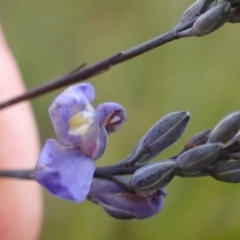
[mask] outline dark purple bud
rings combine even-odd
[[[227,161],[217,164],[213,169],[212,167],[209,171],[211,174],[211,176],[220,181],[232,183],[239,183],[240,181],[240,162],[238,161]]]
[[[216,0],[197,0],[203,3],[202,4],[200,10],[200,14],[204,13],[205,12],[216,5],[218,1]]]
[[[143,139],[143,144],[146,148],[150,149],[151,152],[162,151],[171,145],[178,140],[184,131],[188,122],[190,118],[190,116],[188,112],[175,112],[166,115],[149,130]]]
[[[230,158],[234,159],[239,160],[238,158],[240,157],[239,155],[240,151],[240,133],[238,132],[228,143],[224,148],[225,154],[223,157],[225,160]]]
[[[213,143],[214,142],[220,142],[225,143],[227,142],[236,135],[240,128],[240,112],[235,112],[228,115],[221,120],[212,131],[209,137],[209,142]]]
[[[218,143],[214,143],[212,144],[207,144],[200,146],[199,146],[184,153],[179,156],[176,160],[176,162],[181,172],[185,174],[194,174],[199,172],[206,168],[210,165],[215,162],[218,157],[219,157],[223,150],[223,148],[222,144]]]
[[[138,192],[143,192],[156,190],[166,186],[173,178],[175,176],[176,168],[177,170],[177,165],[175,161],[169,160],[165,160],[167,161],[162,161],[149,164],[141,168],[135,172],[130,180],[130,184],[133,189]]]
[[[230,3],[232,4],[235,4],[240,3],[240,0],[223,0]]]
[[[192,20],[206,11],[212,7],[216,5],[217,1],[215,0],[198,0],[190,6],[184,13],[178,25],[178,26],[188,22]]]
[[[240,142],[238,141],[234,141],[232,142],[228,142],[230,143],[226,146],[225,146],[224,150],[226,154],[228,154],[240,152]]]
[[[231,14],[229,18],[228,22],[233,23],[239,23],[240,21],[240,7],[235,7],[237,8],[234,8],[231,10]]]
[[[184,131],[190,118],[189,112],[182,111],[184,112],[175,112],[168,114],[163,117],[152,127],[150,129],[144,136],[137,145],[134,151],[130,157],[130,159],[134,159],[134,162],[140,161],[143,162],[151,159],[173,144],[180,138]]]
[[[240,160],[240,152],[237,152],[229,154],[229,157],[232,159],[236,160]]]
[[[209,10],[204,13],[199,17],[197,19],[193,25],[192,28],[186,30],[178,33],[179,38],[195,36],[201,36],[206,35],[213,32],[219,28],[227,22],[229,18],[231,11],[231,5],[227,2],[223,2],[213,7]]]
[[[182,155],[182,153],[191,149],[197,146],[202,145],[206,143],[207,143],[209,135],[210,135],[211,130],[210,129],[206,129],[208,130],[205,130],[196,134],[188,140],[183,149],[181,153]]]
[[[88,199],[96,203],[101,205],[105,210],[108,213],[115,218],[124,220],[136,218],[141,219],[150,217],[158,213],[162,209],[164,201],[166,195],[166,191],[164,188],[156,191],[144,193],[136,193],[112,181],[106,180],[97,180],[92,183]]]
[[[197,19],[192,28],[193,34],[194,32],[197,36],[201,36],[206,35],[213,32],[219,28],[226,23],[226,22],[229,18],[231,11],[231,7],[229,3],[225,2],[221,3],[216,6],[215,6],[203,14]]]
[[[237,141],[240,142],[240,132],[238,132],[230,141],[230,143]]]

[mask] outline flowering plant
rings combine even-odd
[[[36,180],[53,194],[59,197],[76,202],[82,202],[88,196],[88,200],[101,204],[108,213],[113,216],[121,219],[142,218],[148,217],[158,212],[162,207],[164,198],[166,194],[165,189],[159,189],[147,194],[138,194],[133,191],[112,181],[106,180],[100,180],[92,182],[95,169],[94,161],[102,157],[107,144],[108,133],[117,131],[127,118],[126,112],[122,106],[116,103],[110,102],[100,104],[94,109],[90,103],[94,99],[95,93],[93,86],[88,83],[72,86],[66,90],[55,99],[49,109],[49,113],[57,136],[57,140],[51,139],[47,140],[41,152],[35,168],[34,175]]]
[[[34,169],[18,171],[1,170],[0,176],[35,180],[56,196],[76,202],[81,202],[87,199],[102,206],[111,216],[120,219],[145,218],[153,216],[161,210],[166,196],[166,187],[176,176],[187,177],[195,177],[210,176],[220,181],[232,183],[240,182],[239,172],[240,146],[239,142],[240,112],[231,113],[220,121],[213,130],[205,130],[191,137],[179,153],[166,159],[152,163],[149,162],[178,140],[184,132],[190,118],[189,113],[185,111],[175,112],[165,115],[143,136],[129,155],[124,159],[111,166],[96,168],[94,161],[102,157],[107,144],[109,134],[118,130],[127,118],[126,112],[122,106],[116,103],[103,103],[94,108],[91,104],[95,95],[95,91],[91,84],[85,83],[70,87],[58,96],[51,105],[49,111],[57,139],[48,139],[42,149]],[[156,47],[176,39],[195,36],[196,37],[207,35],[222,27],[226,22],[235,23],[240,22],[240,0],[224,0],[220,2],[213,0],[198,0],[185,11],[181,19],[174,29],[152,40],[126,51],[117,53],[111,57],[91,66],[83,66],[78,70],[45,85],[29,91],[22,95],[0,104],[0,109],[24,100],[29,99],[63,86],[90,78],[107,70],[112,66],[139,55]]]

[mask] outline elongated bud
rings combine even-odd
[[[198,0],[190,6],[184,13],[178,25],[178,26],[188,22],[192,20],[198,16],[199,16],[206,11],[215,5],[216,5],[217,1],[215,0]]]
[[[230,3],[231,4],[235,4],[240,3],[240,0],[223,0]]]
[[[231,142],[233,141],[229,142],[229,143],[226,147],[225,145],[224,151],[227,153],[225,154],[237,153],[235,152],[240,152],[240,142],[236,140],[235,141]]]
[[[139,161],[143,162],[151,159],[171,145],[177,141],[180,137],[184,131],[190,118],[189,112],[182,111],[184,112],[174,112],[166,115],[157,122],[144,136],[137,145],[130,158],[135,162]]]
[[[216,5],[218,1],[216,0],[202,0],[201,3],[202,1],[202,5],[200,10],[200,14],[204,13],[205,12]]]
[[[221,27],[229,18],[231,11],[231,7],[229,3],[225,2],[226,3],[221,3],[218,5],[212,8],[200,16],[194,24],[192,28],[194,33],[199,36],[207,35],[207,34],[211,33]]]
[[[240,112],[235,112],[228,115],[221,120],[212,131],[209,137],[209,142],[220,142],[225,143],[229,141],[232,137],[234,137],[239,130],[240,126]]]
[[[181,172],[185,174],[194,174],[201,171],[216,161],[217,158],[219,157],[223,150],[223,148],[222,144],[218,143],[214,143],[212,144],[207,144],[200,146],[199,146],[184,153],[179,156],[176,160],[176,162]]]
[[[240,160],[240,133],[238,132],[228,143],[224,148],[225,155],[224,153],[221,157],[222,160],[233,159]]]
[[[239,183],[240,181],[240,162],[238,161],[226,161],[218,164],[213,168],[210,170],[211,174],[211,176],[220,181],[232,183]]]
[[[228,22],[233,23],[239,23],[240,21],[240,7],[235,7],[237,8],[234,8],[231,10],[231,14],[229,18]]]
[[[229,154],[229,157],[232,159],[236,160],[240,160],[240,152],[235,152],[237,153],[233,153]]]
[[[175,174],[177,167],[176,162],[171,160],[165,160],[167,161],[162,161],[149,164],[144,167],[141,168],[135,172],[130,180],[130,184],[132,188],[138,192],[143,192],[155,190],[159,189],[166,186],[173,178]]]
[[[223,2],[213,7],[209,10],[202,14],[195,22],[192,27],[192,28],[186,30],[178,33],[179,38],[195,36],[201,36],[206,35],[213,32],[219,28],[226,22],[228,21],[231,11],[231,5],[227,2]]]
[[[178,139],[182,134],[190,118],[190,116],[188,112],[175,112],[164,116],[158,123],[153,126],[145,136],[144,139],[144,146],[151,150],[152,152],[161,151],[167,148],[168,147]]]
[[[202,145],[206,143],[207,143],[209,135],[210,135],[211,130],[207,129],[208,130],[205,130],[196,134],[188,140],[183,149],[181,153],[181,154],[186,151],[191,149],[197,146]]]
[[[230,141],[230,143],[237,141],[240,142],[240,131],[238,131],[238,132]]]

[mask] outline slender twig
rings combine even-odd
[[[105,178],[110,178],[114,175],[120,175],[133,174],[136,170],[140,168],[145,165],[137,165],[139,166],[127,167],[116,167],[114,166],[100,167],[95,170],[94,175],[95,178],[102,178],[107,179]],[[26,180],[35,180],[35,170],[33,169],[25,169],[21,170],[0,170],[0,177],[14,178]]]
[[[121,175],[133,174],[135,171],[144,166],[145,165],[138,165],[136,166],[128,167],[124,167],[112,166],[102,167],[96,168],[95,172],[94,173],[94,177],[97,178],[105,178],[106,176]]]
[[[130,166],[126,167],[114,165],[110,166],[102,167],[97,167],[94,173],[94,178],[107,179],[112,179],[114,175],[125,175],[132,174],[139,169],[145,166],[147,164],[141,164],[143,165]],[[25,169],[21,170],[0,170],[0,177],[15,178],[25,180],[35,180],[35,170],[33,169]],[[186,175],[178,171],[175,175],[182,177],[189,177],[187,178],[198,177],[207,176],[210,175],[206,172],[200,172],[193,175]]]
[[[29,180],[34,180],[35,178],[35,170],[33,169],[28,169],[24,170],[0,170],[0,177],[4,177],[13,178]]]
[[[151,50],[174,40],[179,39],[178,32],[182,31],[191,27],[196,20],[196,19],[192,20],[192,21],[177,27],[157,37],[139,45],[124,51],[119,52],[99,62],[88,67],[85,66],[66,75],[53,80],[42,85],[31,89],[27,91],[23,94],[8,100],[4,102],[0,103],[0,109],[4,108],[19,102],[29,99],[31,99],[46,93],[68,85],[86,80],[92,77],[102,73],[108,70],[113,66],[133,58]]]

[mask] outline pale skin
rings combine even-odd
[[[33,240],[39,237],[42,214],[42,199],[40,186],[36,182],[24,180],[16,180],[0,178],[0,240]],[[38,156],[40,148],[38,134],[32,110],[29,103],[24,102],[0,111],[0,169],[18,169],[33,168]],[[11,52],[7,44],[0,25],[0,102],[14,96],[24,92],[25,90],[21,75]]]

